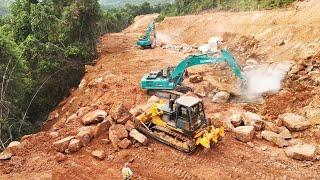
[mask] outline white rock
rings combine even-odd
[[[225,103],[229,100],[230,94],[228,92],[222,91],[217,93],[213,96],[212,101],[215,103]]]
[[[148,141],[148,138],[144,135],[135,129],[131,130],[133,131],[130,131],[129,135],[140,143],[144,145],[147,145]]]
[[[87,125],[93,124],[97,124],[97,123],[101,122],[107,117],[108,113],[103,110],[96,110],[91,112],[90,112],[85,115],[81,118],[82,124]]]
[[[286,148],[285,152],[287,156],[293,158],[293,159],[302,160],[314,160],[316,155],[316,151],[317,149],[315,145],[309,144],[297,144],[297,145]]]
[[[267,141],[271,142],[277,146],[280,147],[284,147],[288,146],[288,144],[282,136],[274,132],[270,131],[262,131],[261,134],[263,139],[267,140]]]
[[[246,143],[247,142],[251,141],[253,139],[255,131],[254,128],[254,126],[241,126],[234,129],[234,131],[236,136],[236,140],[237,139],[241,141]]]
[[[279,118],[282,119],[283,125],[287,127],[290,131],[301,131],[307,129],[311,126],[311,123],[307,121],[304,117],[293,113],[284,113],[286,114],[279,115],[278,119]]]

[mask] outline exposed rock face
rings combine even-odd
[[[222,91],[217,93],[213,96],[212,101],[215,103],[225,103],[229,100],[230,94],[228,92]]]
[[[293,158],[293,159],[302,160],[314,160],[316,155],[316,151],[317,149],[315,145],[309,144],[297,144],[297,145],[286,148],[285,152],[287,156]]]
[[[126,149],[132,144],[130,140],[126,138],[125,138],[118,143],[118,147],[122,149]]]
[[[199,83],[203,81],[203,76],[197,75],[193,75],[189,77],[189,81],[192,83]]]
[[[90,112],[83,116],[81,120],[82,120],[82,124],[86,125],[87,127],[87,125],[96,124],[101,122],[107,117],[108,113],[102,110],[96,110],[91,112]]]
[[[77,139],[72,139],[69,144],[67,151],[69,153],[77,152],[81,147],[81,142]]]
[[[261,134],[263,138],[264,139],[268,141],[273,143],[274,144],[279,147],[283,147],[288,146],[288,142],[286,142],[284,138],[280,135],[274,132],[270,131],[262,131]]]
[[[68,147],[71,140],[75,138],[75,136],[70,136],[68,137],[67,137],[53,143],[53,146],[56,151],[61,152],[63,153]]]
[[[106,156],[105,152],[101,150],[94,150],[96,151],[92,151],[91,155],[95,158],[99,160],[104,160]]]
[[[283,125],[287,127],[290,131],[301,131],[307,129],[311,126],[311,123],[309,122],[302,116],[297,115],[293,113],[287,113],[280,115],[278,118],[282,119]]]
[[[130,133],[129,135],[140,143],[144,145],[147,145],[148,141],[148,138],[144,135],[135,129],[133,129]]]
[[[236,140],[237,139],[241,141],[246,143],[247,142],[251,141],[253,139],[255,130],[254,131],[254,126],[241,126],[234,129],[234,131],[236,136]]]

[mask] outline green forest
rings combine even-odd
[[[19,139],[23,135],[35,132],[47,118],[48,114],[63,98],[67,97],[71,88],[76,87],[84,74],[84,66],[91,63],[97,56],[96,47],[99,37],[103,34],[111,32],[118,32],[130,25],[133,21],[134,17],[138,15],[153,13],[161,13],[160,20],[167,16],[173,16],[199,12],[211,8],[243,10],[265,9],[286,6],[294,0],[177,0],[171,4],[153,5],[147,2],[136,5],[129,4],[116,8],[103,9],[97,0],[70,0],[66,1],[54,0],[16,0],[11,3],[10,8],[1,0],[0,13],[8,15],[0,17],[0,114],[0,149],[4,148],[10,141]],[[120,1],[110,1],[115,3]]]

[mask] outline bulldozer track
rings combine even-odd
[[[159,162],[155,162],[151,160],[149,159],[151,158],[147,158],[145,154],[138,154],[135,156],[135,160],[140,161],[141,161],[147,165],[153,166],[153,167],[164,171],[168,173],[168,174],[172,174],[176,176],[181,179],[188,180],[195,180],[200,179],[199,177],[184,170],[176,167],[167,166],[169,165]]]
[[[166,133],[170,135],[178,138],[182,140],[183,141],[190,143],[194,143],[193,141],[188,138],[184,136],[179,133],[177,133],[166,128],[164,128],[159,126],[155,126],[152,128],[156,128],[155,129]]]

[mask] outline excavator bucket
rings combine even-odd
[[[240,67],[233,56],[232,55],[228,50],[224,49],[221,50],[222,54],[222,55],[226,61],[229,66],[235,74],[237,76],[241,79],[244,79],[242,75],[242,71]]]

